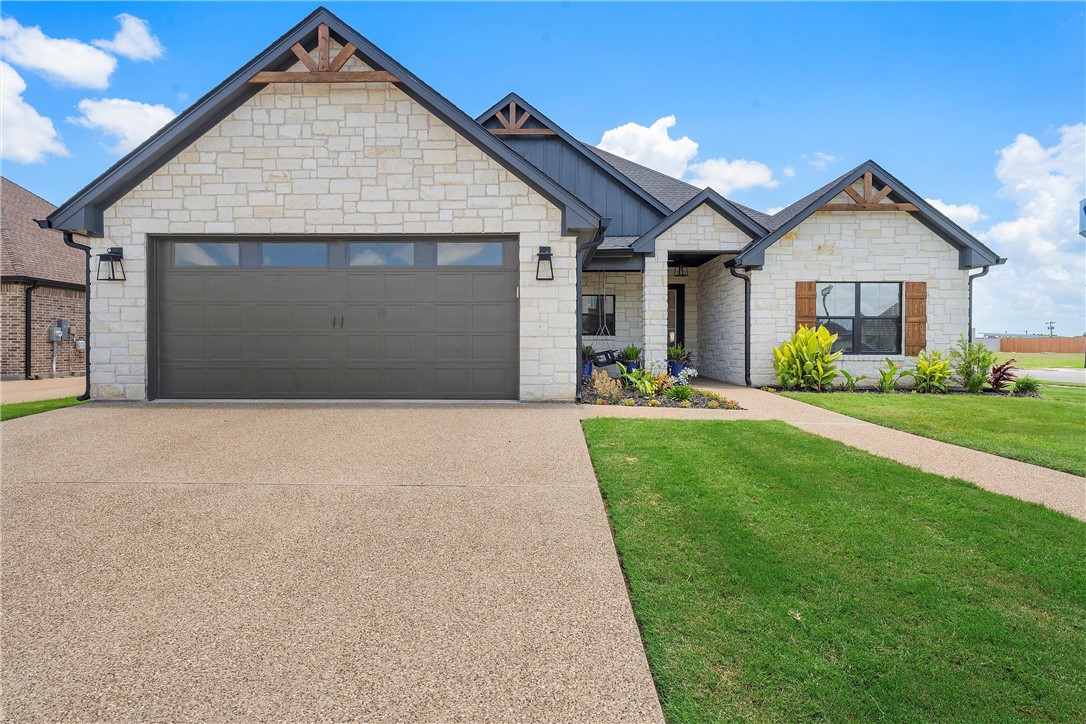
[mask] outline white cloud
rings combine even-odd
[[[106,98],[97,100],[85,99],[79,102],[78,107],[83,115],[79,117],[70,117],[68,121],[88,128],[100,130],[107,135],[115,138],[116,142],[109,150],[119,154],[126,153],[140,144],[176,116],[175,112],[166,106],[158,104],[147,104],[125,99]]]
[[[771,216],[781,211],[786,207],[783,206],[774,206],[766,209],[764,213]]]
[[[978,221],[988,219],[986,215],[982,213],[979,206],[975,204],[954,204],[945,202],[938,198],[924,199],[949,218],[964,228],[972,230]]]
[[[632,122],[604,132],[598,147],[604,150],[700,187],[711,187],[722,195],[759,186],[773,188],[779,185],[768,166],[761,162],[743,159],[730,160],[721,157],[695,161],[699,145],[687,136],[676,139],[671,138],[670,129],[676,125],[676,117],[672,115],[658,119],[649,128]]]
[[[109,78],[116,66],[117,60],[110,55],[90,45],[74,39],[59,39],[46,36],[39,27],[23,27],[14,18],[5,18],[0,21],[0,36],[3,40],[2,51],[4,59],[16,66],[42,74],[53,82],[80,87],[95,88],[106,88],[109,84]]]
[[[774,188],[779,185],[770,168],[761,162],[739,159],[732,161],[722,158],[714,158],[689,165],[689,171],[692,175],[688,182],[701,188],[710,187],[723,195],[756,187]]]
[[[831,163],[837,160],[836,156],[831,155],[820,151],[817,151],[810,154],[803,154],[802,157],[806,160],[809,165],[818,170],[823,170]]]
[[[134,60],[152,60],[162,56],[164,50],[158,38],[152,34],[146,21],[126,13],[115,16],[122,26],[111,40],[93,40],[93,45],[108,52]]]
[[[68,152],[49,118],[42,116],[21,97],[27,86],[15,69],[5,62],[0,62],[0,158],[17,163],[35,163],[43,161],[47,155],[67,156]]]
[[[1029,135],[1019,134],[1011,144],[1001,150],[995,174],[1002,184],[1000,195],[1013,201],[1016,206],[1016,218],[995,224],[979,237],[1010,261],[1004,266],[993,268],[990,276],[977,284],[976,327],[982,331],[1042,332],[1044,322],[1055,321],[1057,334],[1078,335],[1086,331],[1086,302],[1083,290],[1086,283],[1086,240],[1077,233],[1077,205],[1086,184],[1086,123],[1059,128],[1059,141],[1048,147]]]
[[[782,169],[782,174],[787,178],[792,178],[796,176],[796,171],[794,167],[790,166],[787,166]]]
[[[648,128],[632,122],[605,132],[598,147],[604,150],[674,177],[679,178],[684,174],[690,161],[697,155],[698,144],[686,136],[676,139],[670,138],[669,129],[676,124],[676,116],[661,117]]]

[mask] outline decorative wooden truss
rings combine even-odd
[[[872,211],[907,211],[914,212],[918,210],[914,204],[906,203],[888,203],[883,201],[894,190],[888,185],[883,186],[879,191],[875,192],[873,188],[872,172],[864,172],[863,180],[864,182],[862,195],[850,185],[844,188],[845,193],[856,203],[826,203],[819,209],[825,211],[853,211],[857,210]]]
[[[385,71],[341,71],[343,67],[356,51],[356,47],[350,43],[343,46],[334,59],[330,58],[330,45],[329,26],[322,22],[318,27],[318,58],[315,62],[309,52],[299,43],[295,43],[291,49],[297,57],[307,68],[309,72],[276,72],[266,71],[257,73],[247,82],[257,84],[282,83],[340,83],[399,82],[396,77]]]
[[[508,115],[504,115],[500,110],[495,113],[495,117],[503,127],[494,129],[489,129],[492,134],[497,135],[556,135],[555,131],[545,128],[523,128],[524,124],[531,116],[530,112],[521,109],[522,113],[518,118],[518,110],[515,101],[509,104],[507,111]]]

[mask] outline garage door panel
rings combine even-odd
[[[416,244],[415,266],[376,267],[344,266],[341,259],[336,268],[261,268],[254,257],[242,255],[243,269],[172,267],[169,253],[157,255],[164,263],[156,272],[156,335],[157,395],[162,397],[287,398],[516,398],[518,387],[518,304],[516,300],[517,269],[494,267],[433,267],[432,252],[417,251],[427,244]],[[515,259],[515,244],[509,243],[505,258]]]

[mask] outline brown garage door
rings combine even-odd
[[[518,391],[517,247],[514,241],[486,239],[386,241],[326,241],[186,239],[173,238],[156,241],[152,395],[161,398],[261,398],[516,399]]]

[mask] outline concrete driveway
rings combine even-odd
[[[0,381],[0,402],[10,404],[54,399],[81,395],[85,390],[85,377],[63,377],[34,380],[10,380]]]
[[[661,715],[574,406],[536,405],[91,404],[2,423],[2,695],[4,720],[389,720],[659,720]]]

